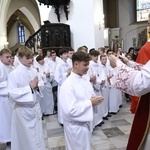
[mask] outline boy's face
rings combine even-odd
[[[109,56],[113,54],[113,51],[109,51],[107,55]]]
[[[103,55],[104,54],[103,50],[100,49],[99,52],[100,55]]]
[[[40,60],[37,62],[41,65],[44,65],[44,59]]]
[[[2,58],[0,58],[2,63],[5,65],[9,65],[11,61],[11,54],[9,53],[5,53],[0,57]]]
[[[43,53],[42,49],[39,49],[38,51],[38,55],[41,56],[43,55]]]
[[[84,61],[78,62],[79,61],[75,62],[74,61],[74,65],[79,75],[83,75],[86,74],[89,68],[89,61]]]
[[[51,55],[50,51],[47,51],[47,57],[50,57],[50,53]]]
[[[106,65],[107,59],[107,57],[102,57],[101,60],[100,60],[103,65]]]
[[[68,58],[68,53],[64,53],[60,56],[63,60],[67,60]]]
[[[68,52],[68,56],[71,60],[72,58],[73,53],[74,55],[74,51],[70,51]]]
[[[130,54],[133,54],[134,52],[133,48],[130,52]]]
[[[52,60],[55,61],[56,59],[56,53],[53,53],[51,56]]]
[[[118,51],[122,52],[122,48],[118,48]]]
[[[19,57],[20,62],[24,65],[28,67],[30,67],[33,63],[33,56],[29,57],[23,56],[24,57]]]
[[[98,59],[98,56],[96,56],[92,55],[91,57],[93,61],[97,63]]]
[[[10,61],[10,65],[13,65],[14,63],[14,57],[12,56]]]

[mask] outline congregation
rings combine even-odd
[[[97,50],[93,49],[89,50],[86,46],[79,47],[76,53],[73,49],[60,49],[58,56],[54,50],[48,50],[46,56],[44,57],[42,49],[38,49],[38,55],[33,55],[31,50],[24,46],[21,46],[14,56],[9,49],[2,49],[0,52],[0,106],[0,111],[1,115],[0,120],[0,128],[4,130],[0,130],[0,142],[11,144],[11,150],[44,150],[45,146],[43,136],[42,120],[46,117],[57,113],[59,122],[64,128],[66,142],[66,146],[68,150],[78,149],[78,146],[82,149],[90,150],[90,146],[88,146],[81,148],[80,143],[73,146],[74,143],[70,141],[73,136],[79,138],[79,136],[76,132],[69,136],[69,130],[75,131],[77,128],[72,125],[69,129],[70,124],[67,122],[76,121],[82,124],[82,126],[90,122],[90,134],[93,132],[93,129],[98,126],[103,126],[106,120],[113,115],[117,114],[122,105],[122,101],[123,93],[111,85],[110,80],[112,77],[114,68],[111,67],[108,57],[113,54],[119,55],[112,50],[104,48],[100,48]],[[73,84],[75,91],[73,91],[80,103],[80,99],[84,101],[88,99],[91,103],[89,105],[83,103],[79,104],[71,97],[69,99],[67,88],[72,85]],[[121,49],[118,49],[118,53],[123,55],[131,60],[135,59],[134,49],[130,47],[129,53],[124,54]],[[65,114],[69,106],[70,108],[71,106],[72,116],[68,116]],[[79,141],[83,142],[87,135],[82,134]],[[82,77],[83,81],[77,80],[74,74],[76,74]],[[87,62],[87,64],[80,65],[75,62]],[[82,92],[85,94],[78,96],[77,92]],[[66,79],[69,79],[69,85],[66,85]],[[72,107],[77,103],[77,110]],[[87,139],[90,145],[90,136]],[[130,96],[126,95],[129,101]],[[92,119],[89,117],[92,116]]]

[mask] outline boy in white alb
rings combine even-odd
[[[90,82],[83,75],[87,73],[90,58],[88,54],[84,52],[80,51],[73,54],[72,60],[73,62],[73,70],[70,75],[64,82],[60,88],[60,98],[61,96],[60,106],[62,110],[64,129],[66,144],[66,149],[69,150],[90,150],[91,134],[91,133],[93,129],[93,106],[100,104],[103,99],[101,96],[95,96],[95,94],[92,87]]]
[[[67,63],[68,53],[67,55],[68,51],[65,49],[60,49],[59,51],[59,55],[61,59],[60,63],[57,65],[55,72],[55,80],[57,81],[58,85],[58,94],[57,92],[58,96],[57,95],[58,99],[58,104],[57,102],[58,108],[58,121],[62,124],[63,124],[62,111],[60,107],[60,102],[62,97],[60,97],[59,92],[60,87],[64,81],[65,81],[70,74],[71,73],[71,69]]]
[[[8,76],[9,74],[12,70],[11,66],[9,65],[11,60],[11,51],[7,49],[2,49],[0,52],[0,143],[4,143],[12,141],[11,140],[11,125],[12,111],[11,104],[8,98]]]
[[[101,62],[100,66],[104,72],[105,76],[103,79],[105,83],[103,85],[102,90],[102,94],[104,98],[104,101],[102,103],[103,119],[106,120],[108,120],[107,116],[108,117],[112,116],[108,114],[109,110],[109,98],[110,86],[109,82],[110,76],[110,71],[107,65],[106,66],[107,60],[107,59],[106,55],[101,55],[100,58],[100,62]]]
[[[51,82],[52,82],[54,77],[55,76],[51,75],[50,71],[51,73],[49,65],[45,63],[44,58],[43,56],[37,56],[36,60],[37,62],[37,67],[35,68],[38,68],[39,75],[40,75],[44,82],[44,84],[43,88],[41,92],[43,96],[41,99],[41,102],[40,102],[43,113],[43,116],[47,116],[53,114],[54,110],[54,101],[53,97],[52,88]]]
[[[68,57],[67,62],[70,68],[72,68],[72,56],[74,52],[74,50],[73,49],[69,49],[68,52]]]
[[[45,146],[44,142],[42,124],[41,118],[42,116],[41,109],[39,104],[38,99],[40,96],[39,90],[38,86],[42,85],[42,81],[41,83],[38,77],[36,69],[32,68],[31,66],[33,62],[33,55],[31,50],[26,47],[21,47],[18,52],[18,56],[21,63],[18,67],[9,74],[8,79],[9,98],[13,103],[12,123],[11,128],[11,150],[45,150]]]
[[[93,81],[91,81],[92,85],[94,89],[95,94],[98,96],[102,96],[101,89],[101,88],[104,83],[105,82],[101,79],[104,79],[104,72],[100,67],[98,60],[99,52],[96,50],[92,50],[90,54],[92,59],[89,64],[89,69],[87,74],[91,77],[91,76],[95,76],[97,78]],[[94,118],[93,127],[97,126],[101,126],[103,122],[102,108],[102,104],[95,106],[96,111],[97,110],[94,114]]]

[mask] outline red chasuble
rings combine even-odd
[[[150,93],[149,93],[142,96],[141,97],[137,106],[137,108],[133,123],[127,147],[127,150],[137,150],[141,147],[149,129],[150,118],[149,114],[150,116]],[[140,50],[137,58],[137,62],[141,63],[142,64],[146,64],[150,59],[150,42],[147,42]]]
[[[130,110],[132,114],[135,114],[136,113],[137,105],[139,101],[139,97],[135,96],[131,96],[131,103]]]

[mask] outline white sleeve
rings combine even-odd
[[[33,102],[34,100],[32,91],[29,85],[27,86],[21,87],[17,87],[15,79],[13,75],[13,74],[10,73],[8,77],[8,92],[9,96],[13,101],[18,102],[24,102],[22,103],[29,102]]]
[[[0,95],[3,96],[8,96],[7,82],[8,81],[2,81],[4,82],[0,82]]]
[[[61,84],[66,80],[67,76],[67,72],[62,72],[61,67],[60,65],[57,65],[55,72],[55,79],[59,85],[63,85]]]
[[[149,92],[150,92],[150,61],[145,65],[142,67],[140,71],[132,68],[130,68],[121,62],[119,61],[117,61],[117,66],[114,70],[114,75],[110,80],[112,85],[124,92],[128,93],[134,96],[140,96],[145,94]]]
[[[127,62],[127,66],[128,66],[135,69],[136,70],[142,70],[140,69],[144,66],[143,65],[132,61],[128,61],[130,62]]]
[[[3,69],[1,68],[1,66],[0,66],[0,96],[8,96],[8,89],[7,89],[7,79],[4,79],[4,77],[7,76],[4,73]],[[1,65],[1,64],[0,64]]]

